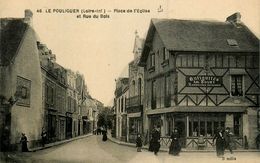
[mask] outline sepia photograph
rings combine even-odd
[[[260,40],[260,0],[220,0],[216,1],[200,0],[109,0],[0,0],[0,163],[139,163],[258,163],[260,159]]]

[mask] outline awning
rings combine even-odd
[[[178,107],[173,107],[161,109],[150,109],[147,111],[147,115],[159,114],[166,113],[176,112],[189,113],[195,113],[193,112],[202,113],[209,113],[207,112],[214,113],[241,113],[245,112],[247,107],[245,106],[176,106]]]

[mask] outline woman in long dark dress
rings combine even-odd
[[[225,148],[225,141],[223,133],[223,130],[222,129],[218,129],[218,131],[214,137],[213,140],[213,144],[216,139],[216,153],[218,157],[223,157]]]
[[[181,151],[180,138],[180,134],[179,134],[177,129],[174,129],[174,131],[171,136],[172,141],[170,146],[169,149],[169,154],[171,154],[175,156],[179,155],[180,151]]]
[[[27,138],[23,132],[22,135],[22,136],[20,141],[22,145],[22,152],[28,152],[27,141],[28,143]]]
[[[152,145],[154,154],[157,155],[158,152],[160,148],[160,130],[158,125],[157,128],[155,128],[154,132],[152,134],[152,141],[153,139]]]
[[[102,132],[103,134],[103,138],[102,139],[103,141],[107,141],[107,132],[105,128]]]

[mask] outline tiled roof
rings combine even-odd
[[[208,21],[183,20],[171,19],[152,19],[145,42],[144,49],[142,55],[141,61],[144,62],[148,54],[145,54],[153,39],[155,31],[157,31],[159,36],[163,43],[166,48],[173,51],[194,51],[217,52],[259,52],[259,39],[242,23],[237,24],[233,24],[228,22]],[[232,46],[227,43],[229,39],[235,40],[239,46]]]
[[[18,49],[21,41],[22,41],[24,34],[28,26],[27,24],[23,22],[23,19],[18,19],[2,18],[4,19],[0,19],[0,65],[7,66],[5,65],[9,65],[12,60],[15,56]]]

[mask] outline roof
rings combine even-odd
[[[144,49],[142,53],[141,62],[145,61],[147,57],[147,51],[149,51],[150,45],[153,40],[154,35],[156,30],[164,45],[168,50],[177,51],[185,51],[224,52],[259,52],[259,39],[242,23],[236,24],[228,22],[208,21],[189,20],[167,19],[152,19],[150,25],[147,36],[145,42]],[[234,40],[238,43],[238,46],[231,46],[227,43],[229,39]]]
[[[15,56],[18,49],[21,41],[22,41],[24,34],[28,26],[26,23],[24,23],[22,18],[19,19],[3,18],[1,19],[0,20],[0,41],[1,39],[0,46],[0,65],[6,66],[9,65],[12,60]]]

